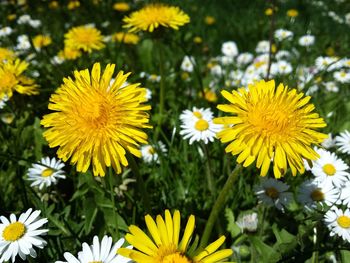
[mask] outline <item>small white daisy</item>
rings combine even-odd
[[[184,122],[184,121],[189,120],[194,120],[203,119],[208,120],[208,121],[213,119],[213,115],[212,111],[208,108],[199,108],[193,107],[192,110],[184,110],[180,115],[180,120]]]
[[[350,135],[349,131],[345,130],[345,131],[340,133],[339,135],[335,137],[335,143],[339,148],[339,150],[343,153],[345,153],[350,154]]]
[[[222,54],[223,54],[228,57],[234,57],[238,55],[238,49],[236,43],[233,41],[223,42],[221,49]]]
[[[145,145],[141,146],[141,154],[142,158],[146,163],[150,163],[154,162],[159,163],[159,157],[158,152],[165,153],[167,152],[166,146],[160,141],[159,141],[157,146],[147,145]]]
[[[258,53],[269,53],[270,46],[270,42],[268,40],[264,40],[259,42],[258,42],[257,46],[255,50]]]
[[[332,236],[336,235],[340,236],[346,241],[350,242],[350,212],[349,208],[344,211],[335,207],[334,207],[328,211],[325,215],[324,219],[328,228],[330,229],[330,235]]]
[[[254,212],[252,213],[246,214],[239,218],[236,223],[238,225],[242,232],[246,232],[244,231],[250,232],[254,232],[257,230],[258,224],[258,214]]]
[[[222,77],[224,73],[224,72],[221,66],[220,65],[217,65],[213,66],[210,70],[211,74],[214,76],[218,77]]]
[[[281,61],[278,61],[276,66],[277,68],[278,73],[282,75],[285,75],[291,73],[293,69],[290,63],[284,60],[279,60]]]
[[[206,145],[210,141],[212,142],[216,136],[216,133],[222,129],[222,125],[214,124],[212,120],[212,113],[209,108],[202,111],[207,112],[207,116],[200,115],[199,111],[196,111],[194,117],[189,118],[185,118],[180,116],[181,122],[182,120],[180,135],[182,135],[184,139],[190,139],[188,144],[192,144],[195,141],[203,141]],[[180,115],[184,116],[186,111]]]
[[[192,57],[186,56],[183,59],[183,60],[181,64],[181,70],[185,71],[186,72],[191,72],[189,73],[193,72],[194,66],[194,58],[191,56]]]
[[[316,150],[321,157],[313,162],[313,166],[311,171],[315,176],[318,181],[328,184],[332,184],[339,188],[348,180],[350,175],[347,171],[349,169],[348,165],[338,158],[335,154],[325,150],[321,149]]]
[[[302,183],[299,188],[297,199],[300,203],[304,205],[305,208],[310,209],[316,208],[318,204],[322,204],[324,201],[329,207],[336,203],[340,203],[340,190],[332,185],[330,184],[321,183],[313,178]]]
[[[150,89],[146,88],[146,96],[145,94],[146,100],[150,100],[152,97],[152,91]]]
[[[113,245],[112,237],[104,236],[100,243],[98,236],[94,236],[93,243],[90,247],[85,241],[82,246],[83,250],[78,253],[78,259],[69,252],[64,253],[64,257],[66,261],[57,261],[54,263],[85,263],[89,262],[108,263],[124,263],[131,262],[130,260],[117,254],[117,250],[122,246],[124,242],[123,238],[120,239]],[[129,246],[128,248],[133,248]]]
[[[151,74],[149,75],[148,76],[148,80],[154,83],[160,82],[161,77],[155,74]]]
[[[332,57],[328,57],[318,56],[315,61],[315,65],[318,71],[322,71],[327,69],[330,65],[336,61],[336,59]]]
[[[44,235],[48,232],[48,229],[38,229],[49,221],[45,218],[39,218],[41,211],[37,210],[33,212],[31,208],[26,211],[26,212],[21,214],[17,220],[15,215],[13,214],[10,215],[10,220],[3,216],[0,217],[1,222],[0,225],[0,256],[1,254],[0,262],[11,260],[15,263],[16,256],[19,255],[24,261],[28,255],[34,258],[37,256],[34,246],[41,249],[48,243],[39,236]]]
[[[262,179],[261,184],[254,186],[254,190],[260,202],[266,205],[271,206],[275,206],[277,209],[284,210],[284,206],[287,206],[292,200],[292,193],[286,191],[290,188],[289,187],[288,185],[282,182],[272,178],[268,178],[270,179]]]
[[[29,169],[28,170],[28,179],[29,181],[33,181],[31,185],[32,186],[38,186],[40,190],[44,188],[44,187],[48,187],[52,184],[56,184],[59,178],[64,179],[65,177],[64,173],[65,173],[62,169],[65,165],[60,160],[56,160],[55,158],[50,159],[49,157],[45,157],[41,159],[40,164],[33,164],[31,168]]]
[[[350,83],[350,73],[346,71],[342,70],[340,71],[338,71],[334,72],[333,76],[335,80],[341,83]]]
[[[289,58],[291,57],[291,53],[289,51],[285,50],[279,50],[275,55],[276,60],[290,59]]]
[[[336,93],[339,92],[339,88],[337,84],[335,82],[331,81],[323,83],[327,91]]]
[[[299,42],[298,42],[300,46],[302,46],[307,47],[313,45],[315,42],[315,37],[312,35],[305,35],[299,38]]]
[[[245,52],[247,53],[243,53],[239,54],[236,60],[237,60],[237,64],[241,66],[243,66],[251,62],[252,62],[253,58],[254,58],[252,54]]]
[[[13,31],[11,27],[4,27],[0,29],[0,37],[2,37],[10,35]]]
[[[279,29],[275,31],[274,36],[278,41],[288,40],[289,38],[289,40],[293,38],[293,34],[294,35],[292,31],[287,30],[283,29]]]

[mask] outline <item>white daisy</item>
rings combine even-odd
[[[183,59],[183,60],[181,64],[181,70],[185,71],[186,72],[193,72],[194,66],[194,58],[191,56],[192,57],[186,56]]]
[[[242,53],[238,55],[237,60],[237,64],[241,66],[243,66],[251,62],[253,59],[254,58],[252,54],[247,52],[246,53]]]
[[[254,232],[257,230],[258,224],[258,214],[254,212],[252,213],[246,214],[239,218],[236,223],[238,225],[242,232],[246,231],[249,232]]]
[[[350,181],[347,181],[344,186],[343,186],[341,190],[341,194],[340,199],[342,200],[342,204],[348,206],[346,207],[350,207]]]
[[[236,43],[233,41],[229,41],[224,43],[223,42],[221,49],[222,54],[223,54],[228,57],[234,57],[238,55],[238,49]]]
[[[19,255],[24,261],[28,255],[34,258],[37,256],[34,246],[41,249],[47,244],[46,241],[41,238],[40,235],[45,235],[48,231],[48,229],[38,229],[49,221],[45,218],[39,218],[41,211],[37,210],[32,213],[32,209],[30,207],[26,212],[21,214],[17,220],[15,215],[13,214],[10,215],[10,220],[3,216],[0,217],[1,222],[0,225],[0,256],[1,254],[0,262],[11,260],[15,263],[16,256]]]
[[[204,119],[208,121],[213,119],[213,115],[212,111],[208,108],[199,108],[193,107],[192,110],[185,110],[181,113],[180,118],[181,121],[192,120],[196,121],[196,120],[200,119]]]
[[[270,46],[270,42],[268,40],[264,40],[259,42],[258,42],[257,46],[255,50],[258,53],[269,53]]]
[[[339,148],[339,150],[343,153],[345,153],[350,154],[350,135],[349,131],[345,130],[345,131],[340,133],[339,135],[335,137],[335,143]]]
[[[150,89],[146,88],[146,95],[145,96],[147,100],[150,100],[152,97],[152,91]]]
[[[220,65],[217,65],[213,66],[210,70],[210,71],[213,76],[220,77],[223,75],[223,70],[221,66]]]
[[[305,35],[299,38],[299,42],[298,42],[300,46],[302,46],[307,47],[313,45],[315,42],[315,37],[312,35]]]
[[[202,110],[211,113],[206,115],[208,116],[200,115],[196,112],[194,112],[198,115],[190,118],[180,118],[182,122],[181,127],[180,135],[183,135],[183,139],[190,139],[188,144],[192,144],[195,141],[203,141],[206,145],[210,141],[212,142],[216,136],[216,133],[222,129],[222,125],[216,124],[213,123],[212,118],[212,113],[210,109]],[[208,118],[209,115],[211,118]],[[183,116],[185,115],[180,114]]]
[[[10,35],[13,31],[11,27],[4,27],[0,29],[0,37],[2,37]]]
[[[350,175],[347,171],[349,166],[345,163],[334,154],[328,151],[322,149],[318,149],[317,152],[321,157],[313,162],[313,166],[311,171],[315,176],[318,181],[328,184],[332,184],[339,188],[348,180]]]
[[[83,250],[78,253],[78,259],[69,252],[64,253],[64,257],[66,261],[57,261],[54,263],[85,263],[89,262],[108,263],[124,263],[131,262],[130,260],[117,254],[117,250],[122,246],[124,242],[123,238],[120,239],[113,245],[112,237],[104,236],[100,243],[98,236],[94,236],[93,243],[90,247],[85,241],[82,246]],[[133,248],[129,246],[128,248]]]
[[[304,182],[300,185],[297,197],[297,200],[302,204],[308,209],[312,209],[317,207],[317,204],[324,202],[329,206],[331,206],[336,203],[340,203],[340,190],[332,185],[330,184],[321,183],[316,180],[312,179]]]
[[[278,73],[282,75],[285,75],[291,73],[293,69],[290,63],[284,60],[279,60],[281,61],[278,61],[276,66],[277,66]],[[271,68],[272,70],[272,67]]]
[[[290,59],[289,58],[291,57],[291,53],[289,51],[285,50],[279,50],[275,55],[276,60]]]
[[[7,100],[8,102],[8,98],[6,95],[1,99],[0,100],[0,109],[4,108],[6,104]]]
[[[292,31],[287,30],[283,29],[279,29],[275,31],[274,36],[278,41],[288,40],[289,38],[289,40],[293,38],[293,34],[294,35]]]
[[[158,152],[165,153],[167,152],[166,146],[160,141],[159,141],[157,146],[147,145],[145,145],[141,146],[141,154],[142,158],[146,163],[150,163],[154,162],[159,163],[159,157]]]
[[[333,138],[331,133],[329,133],[327,138],[321,143],[322,146],[327,149],[331,148],[335,146],[335,142],[334,138]]]
[[[222,65],[226,66],[232,64],[234,60],[233,61],[233,57],[226,56],[223,56],[219,57],[219,60]]]
[[[26,35],[21,35],[17,37],[17,43],[18,43],[15,48],[17,50],[23,51],[27,50],[31,48],[31,44],[28,36]]]
[[[346,71],[342,70],[340,71],[338,71],[334,72],[333,76],[335,80],[341,83],[350,83],[350,73]]]
[[[156,82],[160,82],[161,77],[155,74],[151,74],[147,76],[149,81],[156,83]]]
[[[337,60],[336,59],[331,57],[326,57],[321,56],[317,57],[315,61],[315,65],[318,71],[322,71],[326,69],[333,63]]]
[[[344,211],[335,207],[334,207],[328,211],[325,215],[324,219],[328,228],[330,229],[330,235],[332,236],[336,235],[340,236],[345,240],[349,242],[350,242],[350,209],[347,209]]]
[[[270,179],[264,179],[262,180],[260,185],[255,185],[254,190],[260,202],[266,205],[271,206],[275,206],[277,209],[284,210],[284,206],[287,206],[292,200],[292,193],[286,191],[290,188],[289,187],[288,185],[282,182],[272,178],[268,178]]]
[[[56,160],[55,158],[50,159],[49,157],[45,157],[41,159],[40,164],[33,164],[31,168],[28,171],[28,180],[34,182],[30,185],[33,186],[38,186],[40,190],[44,187],[48,187],[52,184],[56,184],[59,178],[64,179],[65,177],[64,173],[65,173],[62,169],[65,165],[60,160]]]
[[[323,84],[325,87],[327,91],[331,92],[335,92],[335,93],[339,92],[339,88],[337,84],[335,83],[336,82],[331,81],[327,82],[323,83]]]

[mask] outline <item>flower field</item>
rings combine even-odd
[[[5,0],[0,3],[0,262],[132,263],[307,262],[350,262],[350,2],[345,0],[197,1],[151,1],[81,0],[57,1]]]

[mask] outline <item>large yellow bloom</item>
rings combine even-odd
[[[296,89],[291,90],[281,84],[276,89],[274,80],[266,82],[262,81],[258,82],[253,85],[249,85],[247,90],[244,88],[230,92],[226,91],[222,91],[222,95],[232,104],[218,105],[218,109],[234,114],[236,116],[221,117],[214,120],[215,123],[221,124],[225,124],[227,128],[217,134],[222,142],[231,142],[226,148],[226,152],[230,152],[234,155],[238,155],[237,162],[242,164],[246,167],[253,163],[256,159],[256,167],[261,169],[261,175],[265,176],[269,169],[271,161],[273,161],[273,169],[275,177],[278,178],[286,173],[288,164],[294,176],[297,172],[304,173],[304,168],[303,159],[314,160],[318,158],[318,154],[313,150],[312,145],[321,143],[327,136],[314,130],[326,126],[324,120],[316,113],[311,112],[315,109],[314,104],[308,104],[310,96],[303,97],[304,93],[298,93]]]
[[[172,216],[168,209],[165,212],[165,221],[159,214],[157,217],[155,222],[150,215],[146,215],[145,218],[146,223],[150,236],[144,233],[139,227],[132,225],[129,228],[130,233],[126,234],[125,238],[135,249],[121,248],[118,250],[118,254],[125,256],[139,263],[213,263],[221,262],[232,254],[232,249],[225,249],[217,251],[224,242],[226,238],[223,236],[203,249],[198,248],[190,253],[189,245],[195,228],[195,218],[192,214],[189,218],[181,241],[179,240],[181,224],[180,219],[180,213],[177,209]]]
[[[130,32],[142,31],[140,30],[152,32],[160,26],[174,28],[172,29],[178,30],[179,26],[183,26],[185,24],[190,22],[189,16],[185,13],[178,7],[173,6],[169,6],[162,4],[151,4],[146,6],[141,9],[130,14],[130,16],[126,16],[123,20],[125,24],[123,27],[128,28]]]
[[[0,63],[4,60],[13,60],[16,56],[16,54],[11,50],[6,48],[0,47]]]
[[[103,42],[103,37],[98,29],[88,26],[77,26],[79,27],[74,27],[69,30],[65,35],[65,46],[71,49],[80,49],[87,52],[92,52],[92,50],[99,50],[105,47],[104,43]]]
[[[3,99],[6,95],[7,99],[12,97],[14,91],[15,91],[21,94],[30,95],[34,95],[39,93],[37,89],[38,85],[36,85],[34,80],[23,75],[23,74],[29,65],[28,63],[19,59],[14,59],[16,60],[11,60],[0,62],[0,99]]]
[[[77,171],[86,172],[92,163],[94,176],[104,176],[106,167],[112,166],[117,173],[122,172],[121,165],[127,166],[128,162],[125,156],[127,151],[140,158],[139,143],[147,143],[147,134],[140,128],[151,128],[148,124],[149,116],[145,111],[150,110],[150,106],[142,104],[146,101],[146,89],[138,87],[140,84],[131,84],[124,87],[126,80],[130,73],[124,74],[122,70],[116,75],[115,80],[111,81],[114,73],[115,65],[111,64],[107,65],[105,71],[101,75],[100,63],[95,63],[90,74],[88,69],[74,72],[75,80],[68,78],[63,79],[64,84],[51,96],[48,108],[56,112],[44,116],[41,122],[42,125],[50,128],[43,133],[51,148],[59,146],[57,154],[64,162],[71,158],[71,163],[77,165]]]

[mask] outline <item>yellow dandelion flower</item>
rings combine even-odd
[[[208,88],[205,88],[204,91],[204,98],[209,102],[216,102],[217,100],[217,96],[215,92],[215,91],[212,90]],[[202,98],[203,94],[202,92],[201,92],[199,94]]]
[[[294,9],[291,9],[287,10],[287,16],[293,18],[297,17],[299,13],[298,10]]]
[[[0,63],[4,60],[11,60],[15,58],[16,57],[15,53],[12,50],[5,48],[0,47]]]
[[[121,70],[112,82],[115,66],[109,63],[101,76],[100,63],[95,63],[90,73],[88,69],[73,72],[75,79],[64,77],[62,86],[50,97],[49,109],[56,112],[43,116],[41,124],[49,129],[43,133],[50,147],[58,147],[57,156],[65,162],[70,158],[71,163],[75,165],[78,172],[86,172],[92,163],[94,176],[105,176],[106,167],[112,166],[117,173],[121,173],[121,166],[127,166],[128,162],[125,156],[127,151],[140,158],[141,154],[138,143],[147,144],[147,135],[141,128],[151,128],[148,124],[149,116],[147,112],[151,107],[142,103],[146,101],[146,88],[140,88],[138,83],[123,86],[130,73],[125,74]]]
[[[267,8],[265,11],[265,15],[267,16],[271,16],[273,13],[273,9],[271,8]]]
[[[243,88],[231,92],[226,91],[222,91],[222,95],[232,104],[218,105],[218,109],[227,112],[232,113],[236,116],[230,116],[217,118],[213,121],[218,124],[230,125],[227,128],[217,134],[223,143],[231,142],[226,148],[226,152],[230,152],[234,155],[238,155],[237,162],[242,163],[245,168],[256,160],[256,167],[262,170],[260,176],[265,176],[268,172],[271,162],[273,162],[273,169],[275,177],[278,178],[286,173],[288,164],[294,176],[298,172],[302,174],[305,170],[304,168],[303,159],[314,160],[320,156],[313,150],[312,145],[321,143],[328,136],[314,130],[326,126],[324,120],[316,113],[311,112],[315,109],[314,104],[309,104],[310,96],[303,97],[304,93],[298,93],[296,89],[289,89],[281,84],[275,89],[275,82],[272,80],[267,82],[261,81],[249,86],[247,90]]]
[[[201,44],[203,41],[201,37],[197,36],[193,38],[193,42],[197,44]]]
[[[85,51],[90,53],[93,50],[99,50],[105,47],[101,33],[99,30],[93,27],[85,26],[77,26],[79,27],[74,27],[69,30],[65,35],[65,46],[71,49],[77,49]]]
[[[33,44],[36,49],[40,49],[44,47],[49,46],[52,42],[52,40],[50,36],[44,35],[39,35],[35,36],[32,40]]]
[[[113,41],[122,42],[126,44],[132,44],[136,45],[139,41],[140,39],[138,35],[132,33],[118,32],[112,36]]]
[[[124,17],[123,22],[126,24],[122,27],[129,29],[129,32],[146,31],[152,32],[156,29],[161,26],[165,27],[169,27],[176,30],[181,26],[185,24],[190,22],[190,17],[185,13],[178,7],[173,6],[169,6],[162,4],[151,4],[146,6],[139,10],[132,13],[128,16]]]
[[[17,16],[15,15],[17,14],[11,14],[7,16],[7,20],[11,21],[15,20]]]
[[[113,9],[120,12],[126,12],[130,10],[130,7],[128,3],[124,2],[118,2],[113,5]]]
[[[81,51],[78,50],[73,48],[66,47],[58,53],[58,57],[65,60],[74,60],[78,58],[82,55]]]
[[[130,233],[126,234],[125,238],[135,249],[121,248],[118,249],[118,254],[131,259],[138,263],[170,263],[174,262],[179,263],[213,263],[224,262],[223,260],[227,258],[233,253],[231,249],[226,249],[218,250],[225,240],[224,235],[203,249],[197,249],[191,253],[189,251],[190,239],[191,241],[195,226],[195,218],[192,214],[188,220],[181,241],[180,240],[180,230],[181,226],[180,213],[177,209],[172,216],[169,210],[165,210],[165,221],[162,216],[158,215],[155,220],[149,215],[145,216],[146,225],[150,234],[149,236],[138,227],[132,224],[129,228]]]
[[[72,0],[74,1],[69,1],[68,5],[67,6],[68,9],[71,10],[75,9],[79,7],[80,7],[80,2],[76,0]]]
[[[204,19],[205,24],[210,25],[211,25],[215,24],[216,20],[214,17],[210,16],[206,16]]]
[[[0,64],[0,99],[3,99],[5,96],[10,99],[13,95],[14,90],[15,91],[21,94],[30,95],[34,95],[39,93],[37,89],[38,85],[36,85],[34,80],[24,76],[23,73],[25,72],[29,65],[28,63],[19,59],[9,60]]]

